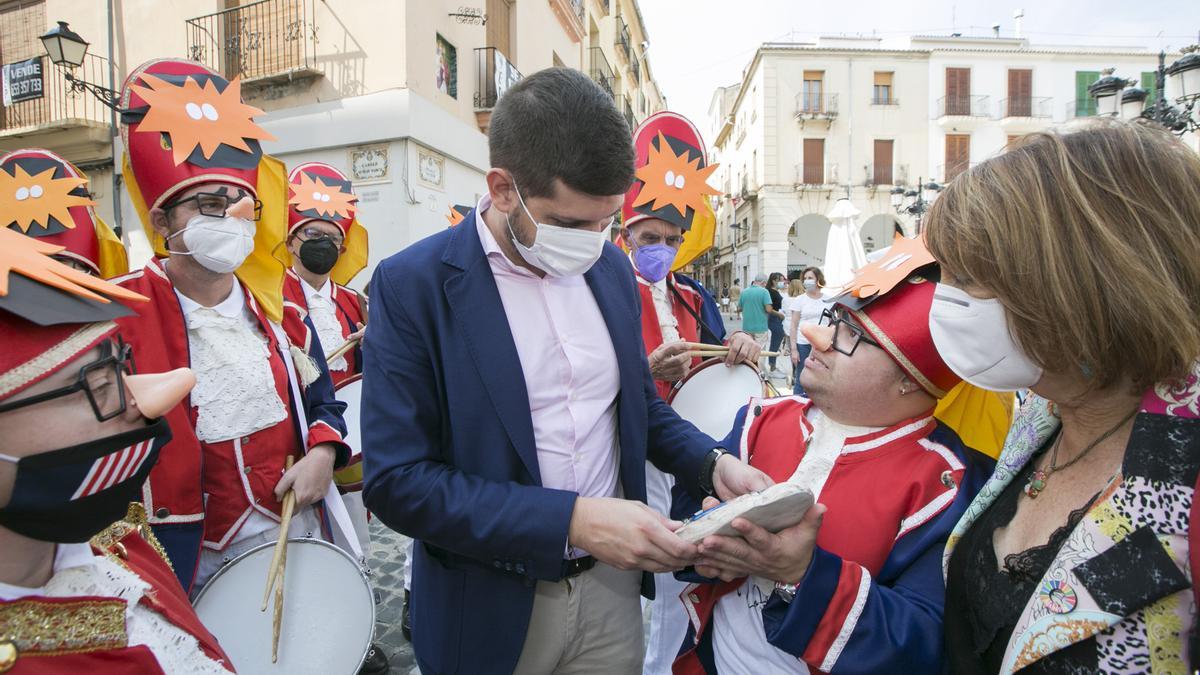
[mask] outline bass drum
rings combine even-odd
[[[732,429],[737,411],[753,397],[769,396],[769,390],[755,367],[744,363],[727,368],[721,358],[714,358],[703,362],[677,383],[669,394],[666,402],[684,419],[688,420],[702,432],[719,441],[727,436]]]
[[[261,600],[276,542],[268,542],[242,554],[220,569],[199,593],[193,604],[202,623],[217,639],[239,674],[275,673],[325,675],[353,675],[360,668],[370,648],[375,626],[375,606],[368,578],[351,556],[332,544],[317,539],[293,539],[288,542],[286,570],[284,576],[284,599],[277,662],[272,664],[273,604],[261,612]]]
[[[351,457],[347,466],[335,472],[334,479],[346,507],[358,541],[365,557],[369,551],[368,512],[362,501],[362,442],[360,422],[362,383],[361,374],[356,374],[338,384],[335,390],[335,398],[347,405],[343,415],[347,428],[347,434],[344,440],[351,449]],[[334,528],[334,541],[345,550],[351,550],[343,539],[340,528]]]

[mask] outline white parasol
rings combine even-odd
[[[867,264],[866,254],[860,235],[861,226],[856,219],[862,212],[847,199],[842,197],[826,215],[832,221],[828,237],[823,271],[830,289],[840,287],[851,281],[856,271]]]

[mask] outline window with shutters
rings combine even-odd
[[[970,155],[970,135],[964,134],[946,134],[945,139],[945,157],[944,180],[950,181],[968,168]]]
[[[1100,71],[1076,71],[1076,77],[1075,98],[1073,110],[1073,115],[1078,118],[1097,114],[1095,101],[1088,92],[1088,87],[1100,78]]]
[[[872,175],[873,184],[880,185],[888,185],[893,183],[893,156],[894,140],[874,140],[874,161]]]
[[[807,113],[817,113],[824,112],[823,93],[823,71],[804,71],[801,98],[801,111]]]
[[[967,116],[971,115],[971,105],[970,101],[971,91],[970,80],[971,70],[967,68],[946,68],[945,114]]]
[[[1156,76],[1156,72],[1142,72],[1140,79],[1140,88],[1144,89],[1147,93],[1146,105],[1153,103],[1157,97]]]
[[[1008,93],[1006,117],[1032,117],[1032,70],[1026,69],[1008,69]]]
[[[803,139],[803,159],[802,180],[805,185],[819,185],[824,183],[824,139]]]
[[[895,101],[893,97],[893,83],[894,73],[875,71],[873,80],[872,105],[894,105]]]

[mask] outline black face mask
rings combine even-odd
[[[70,447],[16,459],[17,470],[11,498],[7,506],[0,508],[0,525],[26,537],[46,542],[67,543],[83,543],[126,514],[129,502],[140,501],[142,487],[161,450],[172,438],[165,418],[160,418],[148,426]],[[4,460],[13,461],[11,457],[0,455]]]
[[[306,269],[315,274],[322,275],[329,273],[339,258],[339,248],[334,242],[327,238],[305,240],[301,245],[299,251],[299,257]]]

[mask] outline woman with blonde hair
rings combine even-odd
[[[930,316],[931,331],[944,361],[964,379],[987,390],[1032,390],[1016,417],[994,473],[958,525],[947,546],[946,649],[951,673],[1126,672],[1191,672],[1185,660],[1196,614],[1189,569],[1190,514],[1200,457],[1200,157],[1168,132],[1145,123],[1094,121],[1077,128],[1034,134],[954,180],[933,205],[926,223],[928,246],[943,267]]]

